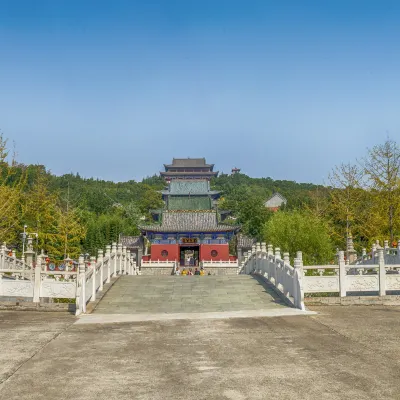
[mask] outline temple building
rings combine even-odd
[[[229,253],[229,242],[238,231],[240,227],[221,223],[221,214],[217,209],[217,203],[220,193],[210,189],[210,179],[217,176],[218,172],[213,171],[214,164],[207,164],[205,158],[191,159],[174,159],[172,164],[164,164],[165,170],[159,174],[166,179],[167,187],[161,192],[164,203],[164,209],[151,211],[154,221],[152,225],[139,226],[142,233],[151,243],[150,255],[144,256],[152,261],[177,261],[182,265],[197,265],[202,261],[227,261],[233,258]]]

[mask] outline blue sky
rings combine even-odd
[[[342,162],[354,161],[365,154],[366,148],[382,142],[389,136],[398,141],[400,130],[400,1],[341,0],[293,1],[178,0],[174,1],[0,0],[0,130],[16,145],[19,162],[44,164],[55,174],[78,172],[83,176],[119,181],[141,178],[156,173],[174,157],[205,157],[221,171],[228,172],[235,165],[251,176],[319,183],[325,181],[332,167]]]

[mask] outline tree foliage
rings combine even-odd
[[[212,179],[212,189],[221,192],[218,210],[230,210],[232,218],[223,222],[240,223],[243,233],[258,240],[266,240],[292,253],[302,249],[307,263],[316,263],[332,261],[334,247],[345,248],[347,238],[351,233],[358,250],[376,240],[390,238],[393,242],[400,237],[400,151],[395,141],[389,139],[369,150],[359,164],[342,164],[334,168],[330,175],[329,186],[267,178],[252,178],[244,174],[222,175]],[[0,239],[21,251],[21,234],[26,224],[29,233],[38,232],[38,251],[42,248],[54,258],[63,258],[66,254],[76,258],[82,251],[94,255],[107,244],[118,240],[121,234],[139,235],[138,225],[153,221],[149,210],[163,208],[163,203],[160,191],[166,186],[161,176],[146,177],[141,181],[114,182],[91,178],[83,178],[79,174],[53,175],[42,165],[26,165],[17,163],[15,159],[8,161],[9,153],[7,142],[0,132]],[[271,213],[263,204],[276,191],[286,197],[288,203],[276,213]]]
[[[375,222],[381,224],[381,230],[393,241],[396,233],[399,233],[400,223],[400,150],[395,141],[388,139],[382,144],[376,146],[368,150],[368,154],[364,161],[364,172],[367,178],[367,186],[373,197],[371,214],[374,218]]]
[[[334,248],[326,221],[316,216],[304,211],[291,210],[286,212],[276,212],[264,226],[263,235],[263,241],[270,243],[277,247],[280,247],[281,251],[288,252],[293,257],[298,250],[303,252],[303,260],[306,265],[327,264],[333,261],[334,257]]]

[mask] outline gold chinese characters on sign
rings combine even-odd
[[[195,238],[183,238],[181,239],[182,243],[197,243],[197,240],[199,239]]]

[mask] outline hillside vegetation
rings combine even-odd
[[[266,178],[252,178],[243,174],[228,175],[223,174],[212,180],[212,188],[223,192],[217,208],[231,211],[232,218],[226,222],[241,224],[244,233],[259,240],[270,242],[286,251],[304,250],[306,259],[311,263],[332,261],[337,247],[344,249],[347,236],[352,235],[358,250],[378,239],[390,239],[394,244],[400,234],[400,151],[395,141],[387,140],[386,142],[366,151],[365,157],[356,165],[346,164],[338,166],[331,172],[329,180],[330,186],[325,186]],[[138,224],[152,220],[148,210],[161,208],[163,204],[159,191],[165,186],[164,181],[158,176],[147,177],[140,182],[132,181],[118,183],[90,178],[83,178],[76,174],[54,176],[43,165],[25,165],[9,159],[6,140],[0,136],[0,217],[0,239],[21,251],[21,234],[26,224],[28,233],[38,233],[37,248],[43,248],[53,259],[60,259],[67,254],[74,258],[81,253],[96,254],[97,249],[117,240],[120,234],[138,234]],[[287,205],[275,214],[264,208],[264,201],[276,191],[287,197]]]

